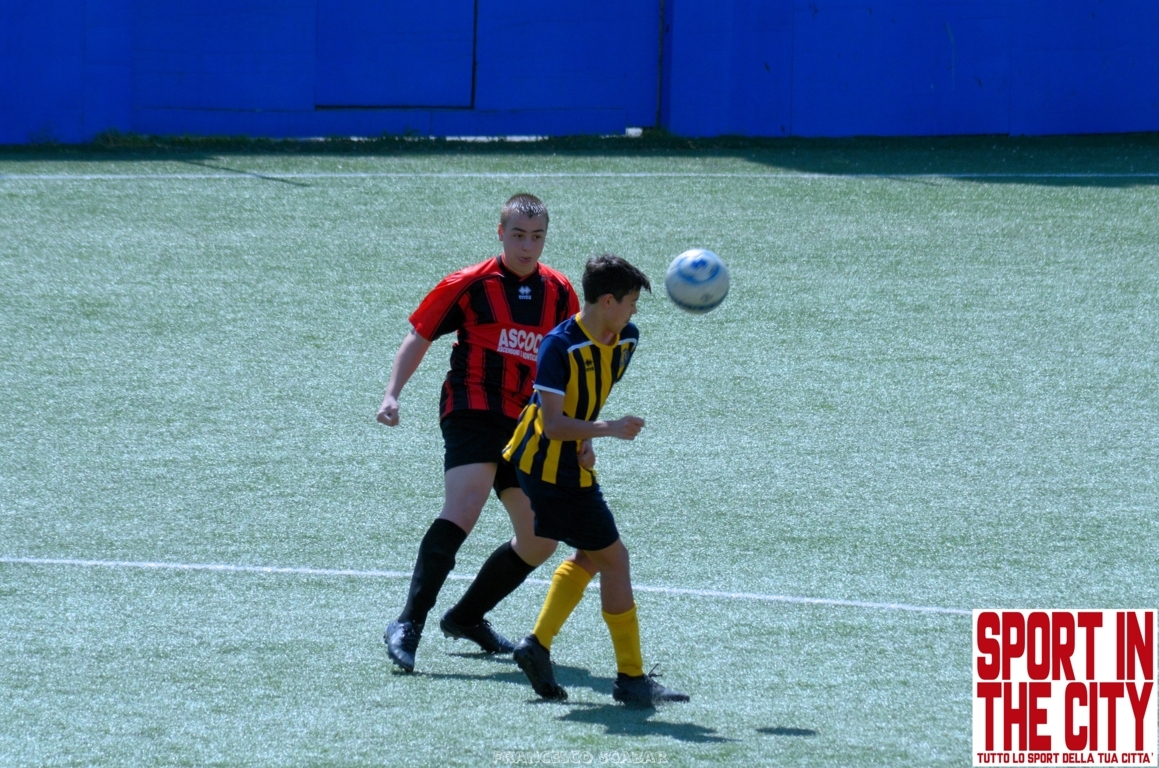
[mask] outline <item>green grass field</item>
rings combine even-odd
[[[0,160],[0,766],[495,765],[540,758],[820,766],[969,764],[972,607],[1156,608],[1159,593],[1159,138],[1137,136],[1081,139],[833,141],[383,148],[284,151],[187,143],[176,149],[5,151]],[[613,656],[594,592],[581,605],[552,649],[569,702],[539,703],[511,659],[487,658],[428,629],[414,676],[393,673],[380,634],[402,604],[418,541],[442,503],[437,397],[451,341],[438,341],[403,395],[403,423],[392,431],[373,421],[394,352],[416,302],[446,273],[496,253],[496,212],[507,195],[526,190],[545,198],[553,216],[544,260],[577,280],[588,255],[612,250],[644,268],[659,290],[640,304],[641,348],[604,412],[642,414],[649,424],[637,441],[597,443],[602,482],[634,561],[645,659],[693,701],[642,713],[612,705]],[[722,308],[702,318],[679,313],[662,293],[667,262],[689,247],[711,247],[730,264],[734,287]],[[492,499],[435,611],[447,608],[511,526]],[[498,629],[513,638],[530,631],[560,552],[491,615]]]

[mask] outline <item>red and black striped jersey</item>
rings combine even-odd
[[[417,334],[430,341],[452,332],[457,333],[440,399],[440,419],[457,410],[479,410],[500,413],[516,419],[531,396],[539,344],[547,332],[579,311],[578,298],[567,276],[541,263],[532,274],[523,279],[506,268],[499,256],[448,275],[427,295],[409,319]]]

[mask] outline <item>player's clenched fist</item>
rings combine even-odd
[[[388,426],[396,426],[399,422],[399,406],[396,398],[388,394],[385,397],[376,415],[377,421]]]
[[[616,421],[608,422],[611,436],[627,440],[633,440],[639,433],[645,425],[644,419],[633,415],[628,415]]]
[[[581,440],[577,448],[577,460],[579,465],[585,469],[590,470],[595,466],[596,457],[591,439]]]

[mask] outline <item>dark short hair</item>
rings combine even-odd
[[[521,214],[528,218],[543,217],[545,226],[549,223],[549,215],[546,205],[536,196],[526,193],[519,193],[509,198],[500,211],[500,224],[504,226],[512,215]]]
[[[583,294],[586,303],[595,304],[602,295],[611,294],[617,302],[622,301],[625,296],[633,291],[644,290],[651,292],[650,283],[646,275],[621,257],[608,253],[590,258],[587,262],[582,279]]]

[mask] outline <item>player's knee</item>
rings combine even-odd
[[[627,575],[630,567],[628,551],[618,539],[614,544],[600,551],[585,553],[598,571],[603,575]]]
[[[577,551],[567,559],[587,572],[589,576],[593,576],[600,571],[598,567],[583,551]]]
[[[482,505],[477,506],[463,503],[453,504],[449,499],[439,517],[457,525],[469,534],[480,517]]]
[[[520,558],[529,565],[537,567],[549,558],[556,550],[558,542],[533,536],[522,538],[517,535],[512,541],[512,547]]]
[[[621,564],[624,568],[628,567],[630,559],[629,553],[626,547],[620,539],[617,539],[615,543],[607,549],[610,558]]]

